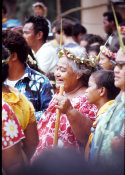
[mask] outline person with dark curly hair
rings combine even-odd
[[[32,69],[26,64],[26,60],[28,55],[29,47],[27,44],[27,43],[21,33],[14,31],[6,30],[8,31],[3,31],[2,36],[3,43],[10,51],[12,55],[12,56],[9,62],[8,61],[9,69],[9,75],[5,83],[10,86],[15,87],[19,90],[19,92],[23,93],[33,105],[35,109],[35,114],[37,122],[41,116],[41,114],[45,111],[48,106],[51,99],[52,99],[53,93],[52,87],[47,77],[44,75]]]
[[[2,100],[7,103],[13,110],[21,126],[22,131],[23,130],[25,137],[22,142],[24,144],[19,148],[21,148],[20,152],[18,152],[19,155],[22,154],[24,161],[27,164],[32,156],[35,150],[38,143],[38,136],[36,123],[35,116],[34,108],[31,102],[27,101],[29,100],[15,88],[12,87],[5,84],[5,80],[8,78],[9,74],[9,63],[13,56],[13,55],[3,44],[2,46]],[[10,130],[8,136],[15,136],[13,135],[15,134],[16,137],[16,129],[13,133],[14,127],[10,122]],[[12,145],[12,143],[16,142],[17,141],[15,137],[15,141],[10,137],[11,139],[10,143],[7,143],[7,141],[6,139],[4,147],[6,148],[7,144],[8,144],[8,147]],[[11,117],[12,119],[11,113],[9,113]],[[4,135],[5,134],[5,130],[3,134]],[[8,160],[8,164],[9,162],[11,160]]]

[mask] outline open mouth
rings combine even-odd
[[[56,83],[64,83],[62,79],[56,79]]]

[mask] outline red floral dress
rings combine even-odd
[[[6,149],[11,147],[20,141],[24,138],[25,138],[23,131],[20,125],[18,120],[15,115],[11,107],[6,103],[2,101],[2,150]]]
[[[52,101],[51,101],[49,106],[45,113],[42,116],[37,126],[39,137],[39,143],[37,147],[36,151],[33,157],[32,158],[32,162],[43,150],[54,147],[53,146],[53,141],[55,128],[55,124],[57,113],[57,111],[55,107],[55,99],[54,97]],[[61,114],[60,118],[60,122],[58,134],[58,146],[74,147],[78,148],[78,144],[76,139],[73,133],[69,122],[67,118],[66,114]],[[85,115],[93,120],[95,120],[95,117],[97,112],[97,108],[95,105],[91,105],[87,103],[86,96],[84,95],[82,96],[76,97],[71,100],[71,102],[72,106],[80,112],[85,114]],[[56,93],[55,97],[57,95]]]

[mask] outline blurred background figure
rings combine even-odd
[[[86,48],[87,47],[88,41],[93,35],[94,34],[86,34],[80,38],[80,46],[84,48]]]
[[[21,22],[17,19],[10,19],[8,20],[6,16],[7,16],[7,10],[5,6],[2,6],[2,29],[5,29],[3,30],[7,29],[11,29],[15,27],[21,26]]]
[[[73,149],[63,148],[52,148],[54,149],[49,149],[44,151],[39,157],[38,159],[34,161],[32,165],[27,169],[29,170],[22,171],[22,174],[20,175],[35,175],[35,174],[39,175],[43,174],[44,175],[77,175],[89,174],[89,170],[88,166],[84,160],[82,155],[80,155],[80,153]]]
[[[2,29],[6,29],[7,27],[7,23],[6,25],[7,21],[7,18],[6,17],[7,11],[5,6],[2,6]]]
[[[86,34],[87,33],[87,29],[82,25],[80,23],[77,23],[73,24],[73,30],[72,34],[74,41],[78,43],[79,45],[80,41],[80,38]]]
[[[103,14],[103,18],[104,30],[107,35],[107,38],[106,41],[110,35],[109,42],[108,40],[109,45],[111,45],[115,42],[113,41],[118,37],[115,21],[114,16],[112,11],[110,12],[104,12]],[[120,13],[118,12],[116,12],[116,15],[118,22],[119,25],[122,21],[122,17]]]
[[[60,19],[56,26],[56,33],[63,36],[60,37],[60,38],[62,37],[62,47],[67,48],[76,47],[80,45],[75,41],[74,40],[72,35],[73,31],[73,21],[69,19],[63,18],[62,21],[62,34],[61,31],[61,27],[60,29],[61,24],[61,20]],[[60,39],[59,42],[60,44]]]
[[[51,23],[46,17],[47,16],[47,12],[48,10],[44,3],[40,2],[37,2],[32,5],[33,9],[34,16],[35,15],[40,15],[44,17],[45,17],[48,23],[49,29],[49,35],[48,35],[51,39],[52,34]]]

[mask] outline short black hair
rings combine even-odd
[[[108,19],[109,22],[114,21],[115,24],[115,19],[112,11],[110,12],[104,12],[103,15],[105,18],[107,15]],[[120,23],[122,22],[122,17],[120,13],[116,11],[115,14],[116,12],[116,16],[119,24]]]
[[[72,20],[64,18],[62,20],[62,29],[64,32],[66,36],[72,36],[73,27],[73,23]],[[56,26],[56,31],[59,35],[61,31],[61,21],[59,21]]]
[[[2,32],[2,40],[3,46],[4,44],[6,48],[9,49],[9,50],[11,53],[16,52],[18,56],[18,58],[20,61],[20,62],[24,64],[26,61],[29,51],[29,47],[26,41],[20,32],[17,31],[5,30],[3,31]]]
[[[24,25],[27,23],[33,23],[34,32],[35,36],[38,32],[42,31],[43,33],[43,40],[46,41],[48,36],[49,30],[48,22],[47,21],[43,16],[39,15],[31,15],[27,17],[26,17],[24,21]]]
[[[83,40],[87,41],[94,35],[92,34],[86,34],[80,38],[80,41],[84,41]]]
[[[97,42],[101,45],[105,44],[104,43],[104,42],[103,38],[99,35],[94,35],[90,37],[88,41],[88,45],[90,45],[96,42]]]
[[[97,88],[105,87],[107,91],[107,97],[110,101],[111,100],[115,99],[118,94],[119,94],[120,90],[119,88],[115,87],[114,82],[114,72],[111,70],[104,70],[102,69],[97,71],[93,73],[92,74],[92,75],[94,78],[97,85]]]
[[[74,25],[73,23],[73,28],[72,35],[76,37],[81,33],[84,34],[86,34],[87,31],[85,27],[79,23],[75,23]]]
[[[94,45],[92,46],[88,46],[86,47],[87,53],[91,51],[96,51],[98,55],[100,51],[100,45]]]

